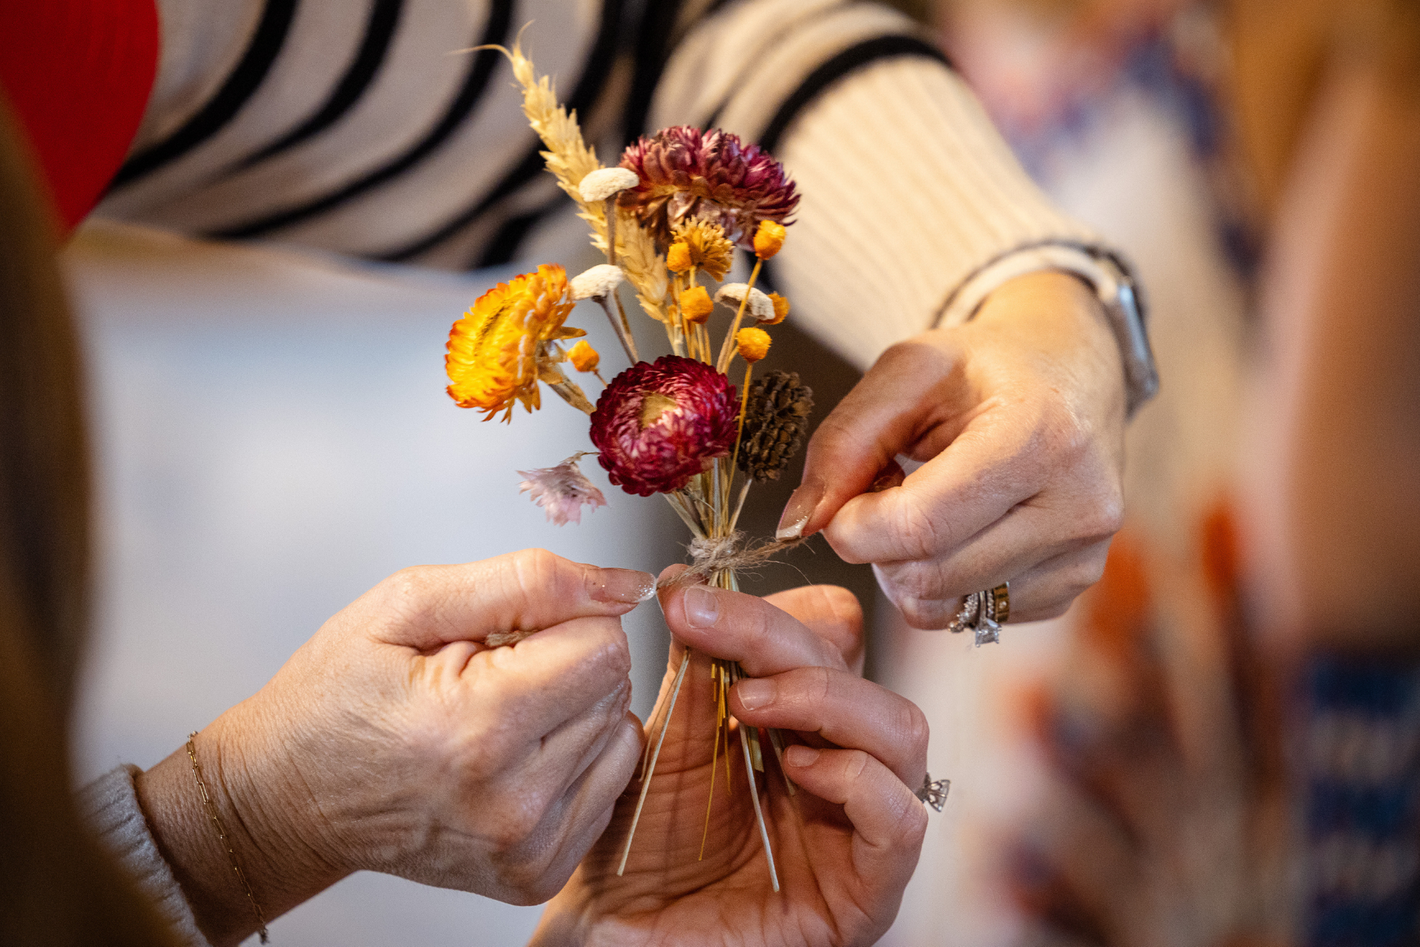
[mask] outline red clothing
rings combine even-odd
[[[159,22],[154,0],[5,0],[0,3],[0,86],[33,148],[63,230],[67,233],[93,208],[119,168],[137,132],[155,77],[159,51]]]

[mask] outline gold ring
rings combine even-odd
[[[1010,611],[1009,582],[1004,582],[989,591],[989,617],[997,623],[1006,623],[1009,619]]]

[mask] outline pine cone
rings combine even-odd
[[[782,470],[803,445],[813,402],[811,389],[800,382],[798,374],[772,370],[752,386],[746,409],[743,432],[737,466],[757,481],[777,480]]]

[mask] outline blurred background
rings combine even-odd
[[[1412,677],[1417,559],[1413,545],[1387,538],[1415,523],[1418,394],[1412,385],[1375,395],[1353,371],[1371,412],[1396,416],[1395,450],[1312,485],[1291,471],[1321,457],[1299,411],[1357,432],[1349,402],[1306,400],[1319,375],[1298,370],[1330,318],[1349,318],[1347,338],[1393,339],[1378,375],[1416,378],[1415,291],[1406,259],[1359,254],[1338,275],[1331,261],[1349,245],[1324,236],[1368,219],[1377,242],[1413,253],[1419,234],[1386,229],[1415,206],[1415,160],[1365,165],[1346,153],[1415,155],[1414,5],[1366,0],[958,0],[904,4],[935,33],[1041,186],[1138,265],[1164,388],[1129,428],[1128,519],[1104,582],[1060,621],[1010,628],[996,647],[904,627],[880,601],[873,611],[870,673],[922,705],[934,729],[929,769],[953,782],[887,945],[1416,943],[1415,775],[1420,762],[1420,703]],[[682,557],[679,525],[658,502],[639,502],[599,481],[612,505],[560,530],[518,492],[517,467],[550,466],[584,445],[584,422],[560,403],[505,427],[454,409],[443,393],[442,348],[450,323],[502,273],[442,274],[271,249],[215,245],[95,220],[82,229],[63,259],[87,333],[100,488],[102,592],[76,741],[80,780],[125,761],[151,766],[224,709],[256,690],[325,619],[384,576],[410,563],[467,561],[537,544],[574,559],[653,570]],[[271,935],[281,945],[520,943],[538,912],[362,874],[274,922]],[[1379,734],[1363,715],[1308,742],[1289,727],[1308,651],[1336,647],[1337,612],[1385,620],[1347,625],[1346,648],[1398,670],[1396,726]],[[1368,787],[1402,786],[1392,840],[1338,844],[1310,861],[1302,856],[1320,836],[1292,776],[1320,740],[1327,761],[1374,751]],[[752,587],[761,592],[807,580],[845,583],[872,601],[872,578],[817,543]],[[665,638],[653,605],[630,615],[639,714],[647,709],[664,662]],[[1370,940],[1312,936],[1344,894],[1384,906]],[[819,418],[853,379],[847,367],[817,351]],[[1328,569],[1360,560],[1388,581],[1375,595]],[[1380,523],[1350,509],[1341,530],[1312,514],[1354,496]],[[757,498],[764,532],[797,479],[790,470],[783,491]],[[1326,306],[1334,282],[1348,286],[1347,306]],[[602,346],[600,317],[578,319]],[[547,250],[574,267],[573,243]],[[1376,126],[1404,137],[1393,148]]]

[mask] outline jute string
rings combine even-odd
[[[689,569],[658,583],[658,588],[673,588],[702,581],[721,571],[745,571],[773,562],[778,554],[802,544],[806,538],[787,540],[767,540],[757,543],[748,540],[742,532],[736,531],[722,537],[693,539],[687,547],[692,560]]]

